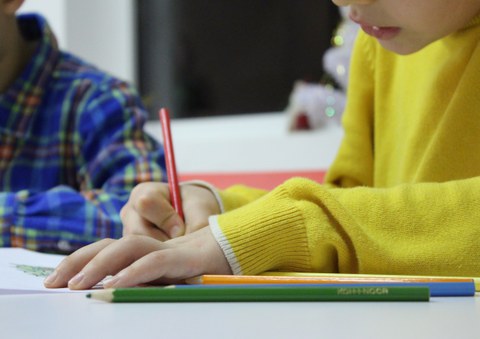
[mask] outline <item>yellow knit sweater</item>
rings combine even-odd
[[[324,185],[300,178],[291,179],[269,193],[240,186],[232,187],[220,193],[226,210],[224,214],[210,218],[210,225],[235,274],[254,274],[271,270],[294,271],[360,273],[455,275],[480,276],[480,16],[468,27],[428,46],[419,52],[406,56],[400,56],[385,50],[373,39],[360,32],[353,54],[347,104],[344,120],[345,136],[336,159],[328,174]]]

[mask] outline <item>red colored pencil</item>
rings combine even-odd
[[[184,220],[181,195],[180,192],[175,160],[172,138],[171,134],[170,119],[169,112],[166,108],[162,108],[159,112],[159,116],[162,128],[163,139],[166,162],[166,168],[169,187],[170,195],[170,199],[173,206],[176,211],[180,217]]]

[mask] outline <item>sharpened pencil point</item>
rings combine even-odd
[[[188,278],[184,281],[188,284],[203,284],[203,276],[195,276],[197,277]]]
[[[116,290],[112,289],[103,289],[105,290],[101,290],[97,291],[87,294],[87,298],[104,301],[109,302],[111,302],[113,299],[113,292]]]

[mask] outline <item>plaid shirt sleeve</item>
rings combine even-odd
[[[84,80],[68,93],[58,117],[62,126],[60,130],[60,158],[46,158],[40,171],[35,171],[34,175],[50,175],[49,170],[55,168],[59,184],[45,191],[29,188],[18,191],[0,193],[0,246],[22,247],[39,251],[69,253],[85,245],[105,237],[119,238],[122,234],[122,227],[119,212],[128,199],[131,189],[139,183],[149,181],[159,181],[164,179],[164,150],[143,131],[146,115],[135,90],[122,82],[106,82],[101,85]]]

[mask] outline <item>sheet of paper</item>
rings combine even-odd
[[[43,286],[43,281],[53,270],[65,256],[40,253],[19,248],[0,248],[0,295],[17,294],[42,293],[62,293],[73,292],[67,288],[57,289],[48,289]]]

